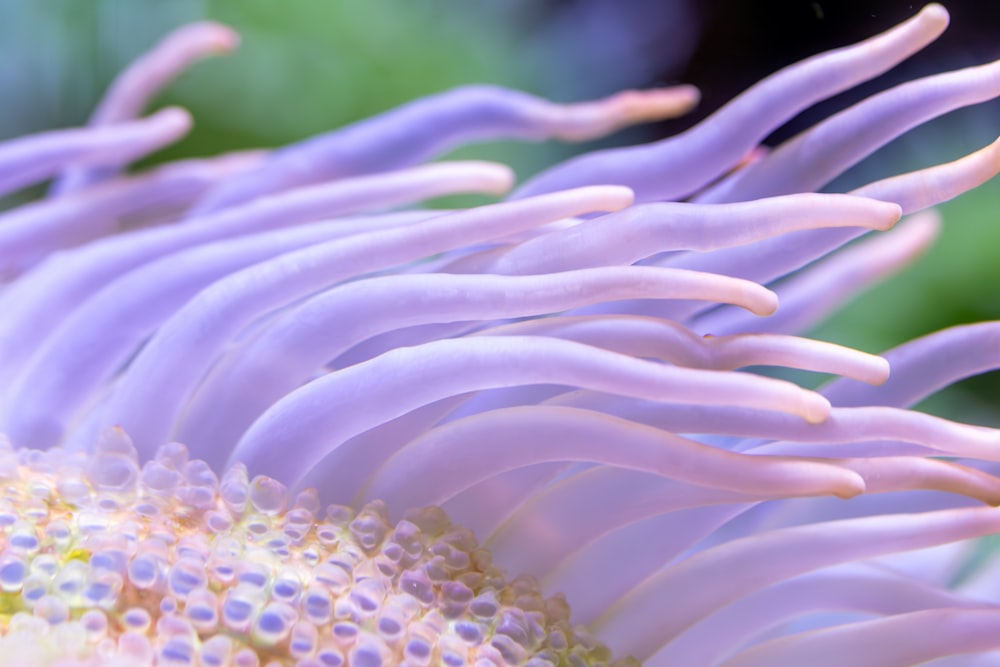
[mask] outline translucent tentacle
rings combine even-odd
[[[1000,637],[995,631],[1000,618],[1000,609],[983,610],[946,608],[918,611],[875,620],[854,623],[773,640],[754,647],[723,663],[724,667],[768,667],[778,664],[809,664],[818,667],[834,667],[848,663],[862,667],[883,667],[921,664],[937,658],[1000,649]]]
[[[0,318],[0,363],[10,374],[0,375],[0,397],[4,394],[9,382],[35,348],[40,331],[50,331],[83,300],[125,272],[164,255],[200,244],[259,231],[286,227],[340,214],[413,202],[436,196],[465,192],[499,193],[507,190],[513,178],[512,172],[502,165],[480,162],[456,162],[424,166],[380,176],[366,177],[294,191],[199,219],[197,224],[170,225],[107,238],[87,245],[39,266],[0,294],[0,306],[9,317]]]
[[[753,365],[775,366],[840,374],[876,384],[885,381],[889,371],[888,363],[881,358],[827,343],[792,337],[764,335],[734,336],[722,338],[698,337],[676,324],[647,318],[579,318],[561,317],[546,326],[537,321],[479,330],[476,335],[520,335],[538,333],[566,340],[571,340],[635,357],[660,359],[679,366],[717,370],[730,370]],[[465,416],[485,410],[547,401],[554,404],[562,399],[552,396],[566,392],[546,387],[490,390],[470,398],[452,417]],[[676,416],[670,406],[647,406],[655,416],[662,407],[661,423],[669,430],[675,430],[669,423]],[[701,425],[708,434],[719,416],[695,411],[686,423],[693,424],[699,416],[705,417]],[[735,429],[748,422],[736,418],[731,424]],[[677,432],[697,432],[694,428],[682,429]],[[729,423],[714,428],[727,430]],[[611,397],[610,402],[617,407],[617,400]]]
[[[732,505],[699,507],[652,517],[644,521],[622,527],[607,537],[589,545],[559,566],[557,570],[547,575],[543,581],[550,590],[569,591],[575,619],[592,627],[601,616],[627,593],[642,583],[644,579],[712,535],[753,506],[745,502]],[[626,554],[628,558],[629,567],[620,567]]]
[[[665,478],[648,472],[603,466],[597,466],[545,486],[528,490],[523,502],[485,541],[497,561],[514,570],[530,572],[541,577],[551,576],[558,565],[603,536],[644,519],[704,507],[756,502],[759,496],[731,490],[711,488]]]
[[[178,431],[180,439],[192,447],[232,447],[252,421],[277,400],[306,381],[312,372],[360,341],[385,331],[432,322],[469,322],[552,313],[580,305],[628,296],[632,298],[706,298],[726,302],[736,300],[764,315],[777,305],[769,299],[769,293],[755,284],[699,274],[644,267],[609,267],[537,276],[508,276],[433,274],[379,277],[344,285],[318,295],[280,317],[262,333],[216,365],[199,390]]]
[[[588,184],[605,183],[626,184],[635,190],[639,201],[679,199],[689,195],[735,166],[772,131],[809,106],[880,74],[933,41],[947,27],[948,15],[942,6],[932,3],[907,22],[858,44],[818,55],[786,68],[761,81],[692,129],[678,136],[645,146],[601,151],[576,158],[542,173],[517,191],[516,196],[525,196]]]
[[[704,551],[656,575],[611,608],[595,626],[613,649],[644,659],[653,654],[680,632],[709,613],[743,596],[794,576],[828,566],[990,534],[1000,530],[1000,510],[973,508],[908,515],[876,516],[795,527],[739,539]],[[660,601],[671,598],[686,600],[688,604],[664,608]],[[742,575],[737,578],[712,575],[738,567]],[[697,592],[686,590],[697,586]]]
[[[67,165],[115,166],[128,163],[175,141],[186,133],[191,125],[191,118],[185,110],[172,106],[143,119],[102,128],[93,128],[58,130],[13,140],[0,144],[0,196],[51,177]]]
[[[994,460],[1000,455],[1000,431],[958,423],[923,413],[887,407],[834,408],[823,423],[807,424],[786,415],[730,406],[711,409],[695,406],[682,407],[638,401],[624,401],[617,397],[581,392],[573,392],[550,399],[549,404],[595,410],[676,433],[690,433],[755,437],[809,444],[864,442],[880,440],[907,442],[923,446],[945,455]],[[743,439],[736,448],[746,451],[761,443]]]
[[[204,287],[232,272],[283,253],[342,236],[341,220],[249,235],[235,239],[203,244],[190,249],[171,254],[126,273],[103,288],[75,310],[43,343],[12,386],[0,426],[18,445],[40,448],[56,445],[78,412],[92,396],[136,351],[141,344],[172,314]]]
[[[651,477],[652,468],[645,471],[595,468],[571,476],[547,487],[529,490],[528,500],[489,539],[495,556],[518,571],[529,570],[540,576],[551,575],[560,564],[619,529],[656,516],[699,507],[736,503],[756,503],[770,495],[767,491],[735,488],[719,489]],[[854,458],[829,461],[860,474],[865,483],[865,494],[879,494],[917,490],[957,493],[987,504],[997,504],[1000,499],[1000,480],[989,474],[943,461],[913,457],[888,457],[879,459]],[[543,528],[552,534],[544,540],[538,540],[534,535]]]
[[[548,463],[514,470],[500,475],[480,483],[461,493],[443,504],[442,508],[457,522],[473,531],[482,543],[486,537],[496,531],[504,521],[508,517],[529,498],[534,491],[554,481],[572,463]]]
[[[697,665],[717,664],[755,637],[784,622],[793,620],[811,612],[827,612],[837,610],[853,610],[882,615],[895,615],[924,609],[947,608],[974,608],[987,606],[905,576],[886,568],[867,564],[852,564],[800,576],[751,595],[707,617],[679,636],[651,658],[648,665],[690,667]]]
[[[129,121],[138,117],[156,94],[196,61],[214,54],[230,52],[238,45],[239,37],[231,28],[217,23],[200,22],[184,26],[170,33],[148,52],[134,61],[113,81],[93,112],[88,123],[92,127],[106,126]],[[72,169],[67,171],[54,183],[50,193],[61,195],[83,188],[107,177],[109,170]]]
[[[483,207],[436,218],[403,229],[359,235],[291,253],[235,273],[219,281],[197,295],[159,330],[126,372],[122,385],[107,409],[108,424],[123,424],[141,452],[151,451],[168,440],[175,419],[187,397],[223,347],[242,328],[260,316],[351,277],[364,274],[489,239],[504,233],[595,210],[616,210],[631,204],[632,193],[624,188],[609,186],[568,191],[524,201]]]
[[[772,333],[793,333],[807,330],[832,313],[849,299],[912,262],[934,242],[940,229],[940,216],[933,209],[919,213],[885,234],[864,239],[857,244],[801,270],[776,287],[782,305],[777,313],[769,318],[765,328],[727,308],[719,308],[696,319],[691,325],[694,330],[714,333],[718,335],[740,332],[746,333],[765,330]]]
[[[515,138],[535,141],[552,138],[576,141],[601,136],[629,124],[682,115],[698,101],[698,91],[689,86],[646,91],[627,91],[599,101],[560,105],[520,92],[492,86],[467,86],[415,101],[380,115],[282,149],[257,171],[224,184],[194,207],[192,214],[202,214],[267,194],[324,180],[395,169],[415,164],[460,144],[502,138]]]
[[[349,503],[355,499],[364,481],[403,443],[411,441],[437,424],[461,403],[463,396],[451,396],[418,408],[362,433],[348,440],[318,463],[301,479],[300,486],[307,487],[313,485],[323,489],[322,497],[330,502]],[[394,516],[401,516],[405,508],[388,508]],[[340,483],[335,486],[327,482],[335,476]],[[352,476],[343,476],[345,470],[354,471]]]
[[[695,199],[706,202],[742,201],[793,192],[814,191],[824,186],[844,171],[890,141],[916,126],[952,110],[992,99],[1000,94],[1000,61],[940,74],[904,83],[867,99],[827,119],[786,142],[761,159],[745,167]]]
[[[865,490],[860,478],[829,465],[812,461],[756,456],[742,456],[658,430],[596,413],[568,408],[530,406],[492,411],[447,424],[408,444],[382,465],[364,492],[364,498],[380,498],[399,507],[437,505],[476,483],[502,472],[533,464],[563,460],[596,462],[654,473],[673,479],[744,494],[783,497],[822,495],[852,496]]]
[[[708,251],[747,244],[798,230],[843,227],[860,227],[883,230],[890,228],[899,219],[900,211],[894,205],[850,196],[806,193],[743,203],[711,206],[694,204],[662,203],[641,205],[526,241],[506,251],[490,263],[490,271],[512,274],[562,270],[616,264],[629,264],[665,251],[684,250]]]
[[[576,385],[649,399],[697,404],[744,405],[790,412],[810,421],[821,421],[826,417],[824,405],[813,400],[814,394],[788,383],[750,375],[668,367],[570,342],[538,337],[477,338],[438,341],[414,348],[403,348],[321,378],[285,397],[254,423],[235,449],[231,460],[245,462],[251,470],[265,469],[280,479],[297,480],[313,463],[351,436],[438,398],[491,387],[546,383]],[[325,410],[315,410],[315,405],[325,405]]]
[[[702,255],[690,253],[666,259],[662,265],[736,276],[767,284],[835,250],[865,232],[846,229],[827,229],[793,233],[741,247],[729,248]],[[910,214],[948,200],[983,183],[1000,172],[1000,139],[989,146],[951,162],[877,181],[852,191],[856,195],[898,203],[904,214]],[[683,321],[705,309],[700,305],[657,306],[656,312],[660,315]]]
[[[260,160],[260,153],[242,153],[205,160],[185,160],[168,164],[144,174],[107,183],[69,197],[39,201],[0,215],[0,279],[17,276],[57,249],[74,246],[118,230],[121,225],[120,218],[163,209],[176,211],[183,208],[213,184],[235,173],[245,170]]]
[[[906,407],[918,402],[939,389],[963,378],[1000,368],[1000,322],[984,322],[975,324],[952,327],[914,340],[884,353],[893,370],[890,380],[878,389],[859,387],[855,382],[836,380],[823,389],[823,393],[838,405],[850,406],[879,405]]]
[[[722,370],[730,370],[753,365],[779,366],[842,375],[869,383],[880,384],[888,377],[889,365],[884,359],[835,344],[792,336],[763,334],[720,336],[700,336],[679,324],[666,320],[637,316],[563,316],[558,318],[524,321],[480,330],[476,335],[546,335],[575,341],[639,357],[650,357],[689,367]]]

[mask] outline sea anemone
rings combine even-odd
[[[458,144],[489,139],[591,139],[628,124],[681,114],[698,100],[690,86],[628,93],[564,106],[510,90],[481,86],[456,89],[283,149],[176,162],[131,174],[122,167],[183,135],[191,119],[174,107],[140,118],[152,95],[194,60],[238,42],[230,28],[203,22],[174,33],[118,77],[86,128],[53,131],[0,144],[0,195],[53,178],[47,197],[0,214],[0,469],[0,665],[274,665],[380,667],[403,665],[574,667],[630,662],[690,666],[983,664],[1000,645],[999,574],[984,536],[1000,535],[1000,432],[906,409],[945,385],[1000,366],[1000,322],[947,329],[878,356],[793,335],[929,246],[939,225],[932,206],[979,185],[1000,170],[1000,142],[946,164],[870,183],[847,194],[814,192],[891,139],[944,112],[1000,96],[1000,62],[926,77],[867,98],[769,151],[761,140],[801,110],[886,71],[939,36],[949,18],[934,4],[891,31],[780,70],[683,134],[648,145],[592,152],[540,173],[498,203],[451,211],[418,204],[445,194],[505,195],[514,185],[509,168],[485,162],[423,162]],[[779,366],[842,376],[816,391],[740,368]]]

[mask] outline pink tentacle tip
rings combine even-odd
[[[852,473],[848,475],[843,475],[837,478],[838,485],[831,490],[835,497],[844,500],[848,500],[863,495],[867,490],[867,485],[863,476],[853,471],[841,470]]]
[[[746,299],[750,304],[750,309],[753,314],[766,317],[775,314],[779,307],[779,298],[776,293],[768,289],[761,287],[762,288],[752,290],[752,298]],[[746,296],[751,297],[751,293]]]
[[[701,96],[700,92],[696,87],[689,85],[681,85],[662,89],[622,91],[597,104],[606,108],[609,116],[618,116],[622,124],[640,123],[667,119],[682,115],[693,109],[699,103]]]
[[[814,392],[803,390],[797,410],[801,417],[810,424],[820,424],[826,421],[830,416],[832,408],[831,403],[823,396]]]
[[[194,121],[192,116],[188,110],[182,107],[176,106],[170,106],[159,110],[149,117],[150,122],[155,120],[167,134],[174,138],[179,138],[188,132],[193,126]]]
[[[592,211],[615,212],[631,206],[635,200],[635,195],[632,189],[618,185],[595,185],[577,189],[582,193],[588,194],[592,203]]]
[[[918,15],[922,19],[930,23],[938,24],[942,30],[948,27],[950,21],[950,17],[949,13],[945,7],[938,3],[930,3],[922,8]]]
[[[205,40],[210,46],[212,53],[225,54],[235,51],[240,45],[240,36],[238,32],[229,26],[223,24],[212,22],[207,22],[195,25],[204,33]]]
[[[661,89],[624,91],[603,99],[567,105],[559,110],[562,122],[553,127],[554,135],[563,140],[575,142],[596,139],[631,125],[673,118],[683,115],[695,107],[700,99],[700,92],[694,86],[682,85]]]

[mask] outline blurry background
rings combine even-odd
[[[802,57],[868,37],[912,15],[921,4],[894,0],[854,3],[802,0],[429,0],[89,0],[0,0],[0,138],[83,123],[108,82],[124,65],[173,27],[204,17],[224,22],[240,30],[244,43],[234,55],[199,63],[164,94],[159,104],[179,104],[191,109],[197,125],[189,137],[156,159],[288,143],[379,112],[413,98],[464,83],[487,82],[517,87],[559,100],[585,99],[632,87],[685,82],[700,86],[704,98],[698,110],[684,119],[626,131],[595,145],[646,141],[681,131],[762,77]],[[875,352],[954,323],[1000,319],[1000,184],[994,182],[943,207],[946,225],[943,237],[920,263],[857,300],[813,335]],[[854,101],[903,79],[1000,58],[1000,2],[966,0],[947,2],[953,25],[937,43],[883,77],[805,112],[768,140],[772,145]],[[957,112],[901,138],[856,168],[831,188],[841,190],[868,180],[954,158],[991,142],[1000,130],[1000,103]],[[928,407],[965,420],[1000,425],[1000,373],[972,379],[938,396]],[[460,152],[513,164],[523,177],[582,148],[504,144]]]

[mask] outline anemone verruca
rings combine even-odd
[[[994,664],[1000,641],[1000,575],[973,538],[1000,533],[1000,433],[905,409],[946,384],[1000,365],[1000,323],[989,322],[942,331],[878,356],[795,336],[853,294],[917,256],[937,234],[934,206],[993,177],[1000,163],[996,144],[952,162],[870,183],[848,194],[813,193],[860,159],[921,122],[1000,94],[1000,62],[931,76],[871,96],[767,152],[762,139],[804,108],[885,72],[936,38],[948,23],[945,9],[931,4],[909,21],[865,42],[810,58],[770,76],[687,132],[649,145],[593,152],[539,174],[498,203],[460,210],[428,209],[419,202],[453,193],[506,194],[514,184],[506,166],[481,162],[422,162],[459,143],[490,139],[590,139],[631,123],[681,114],[698,99],[692,87],[628,92],[599,101],[560,105],[509,90],[481,86],[456,89],[280,150],[174,162],[133,174],[124,166],[183,135],[191,121],[181,108],[139,117],[152,96],[190,63],[238,41],[226,26],[199,23],[173,33],[117,79],[86,127],[30,136],[0,145],[0,191],[54,179],[46,197],[0,215],[0,429],[9,435],[0,448],[0,665],[31,665],[572,666],[636,660],[659,666]],[[738,369],[761,364],[843,375],[817,391]]]

